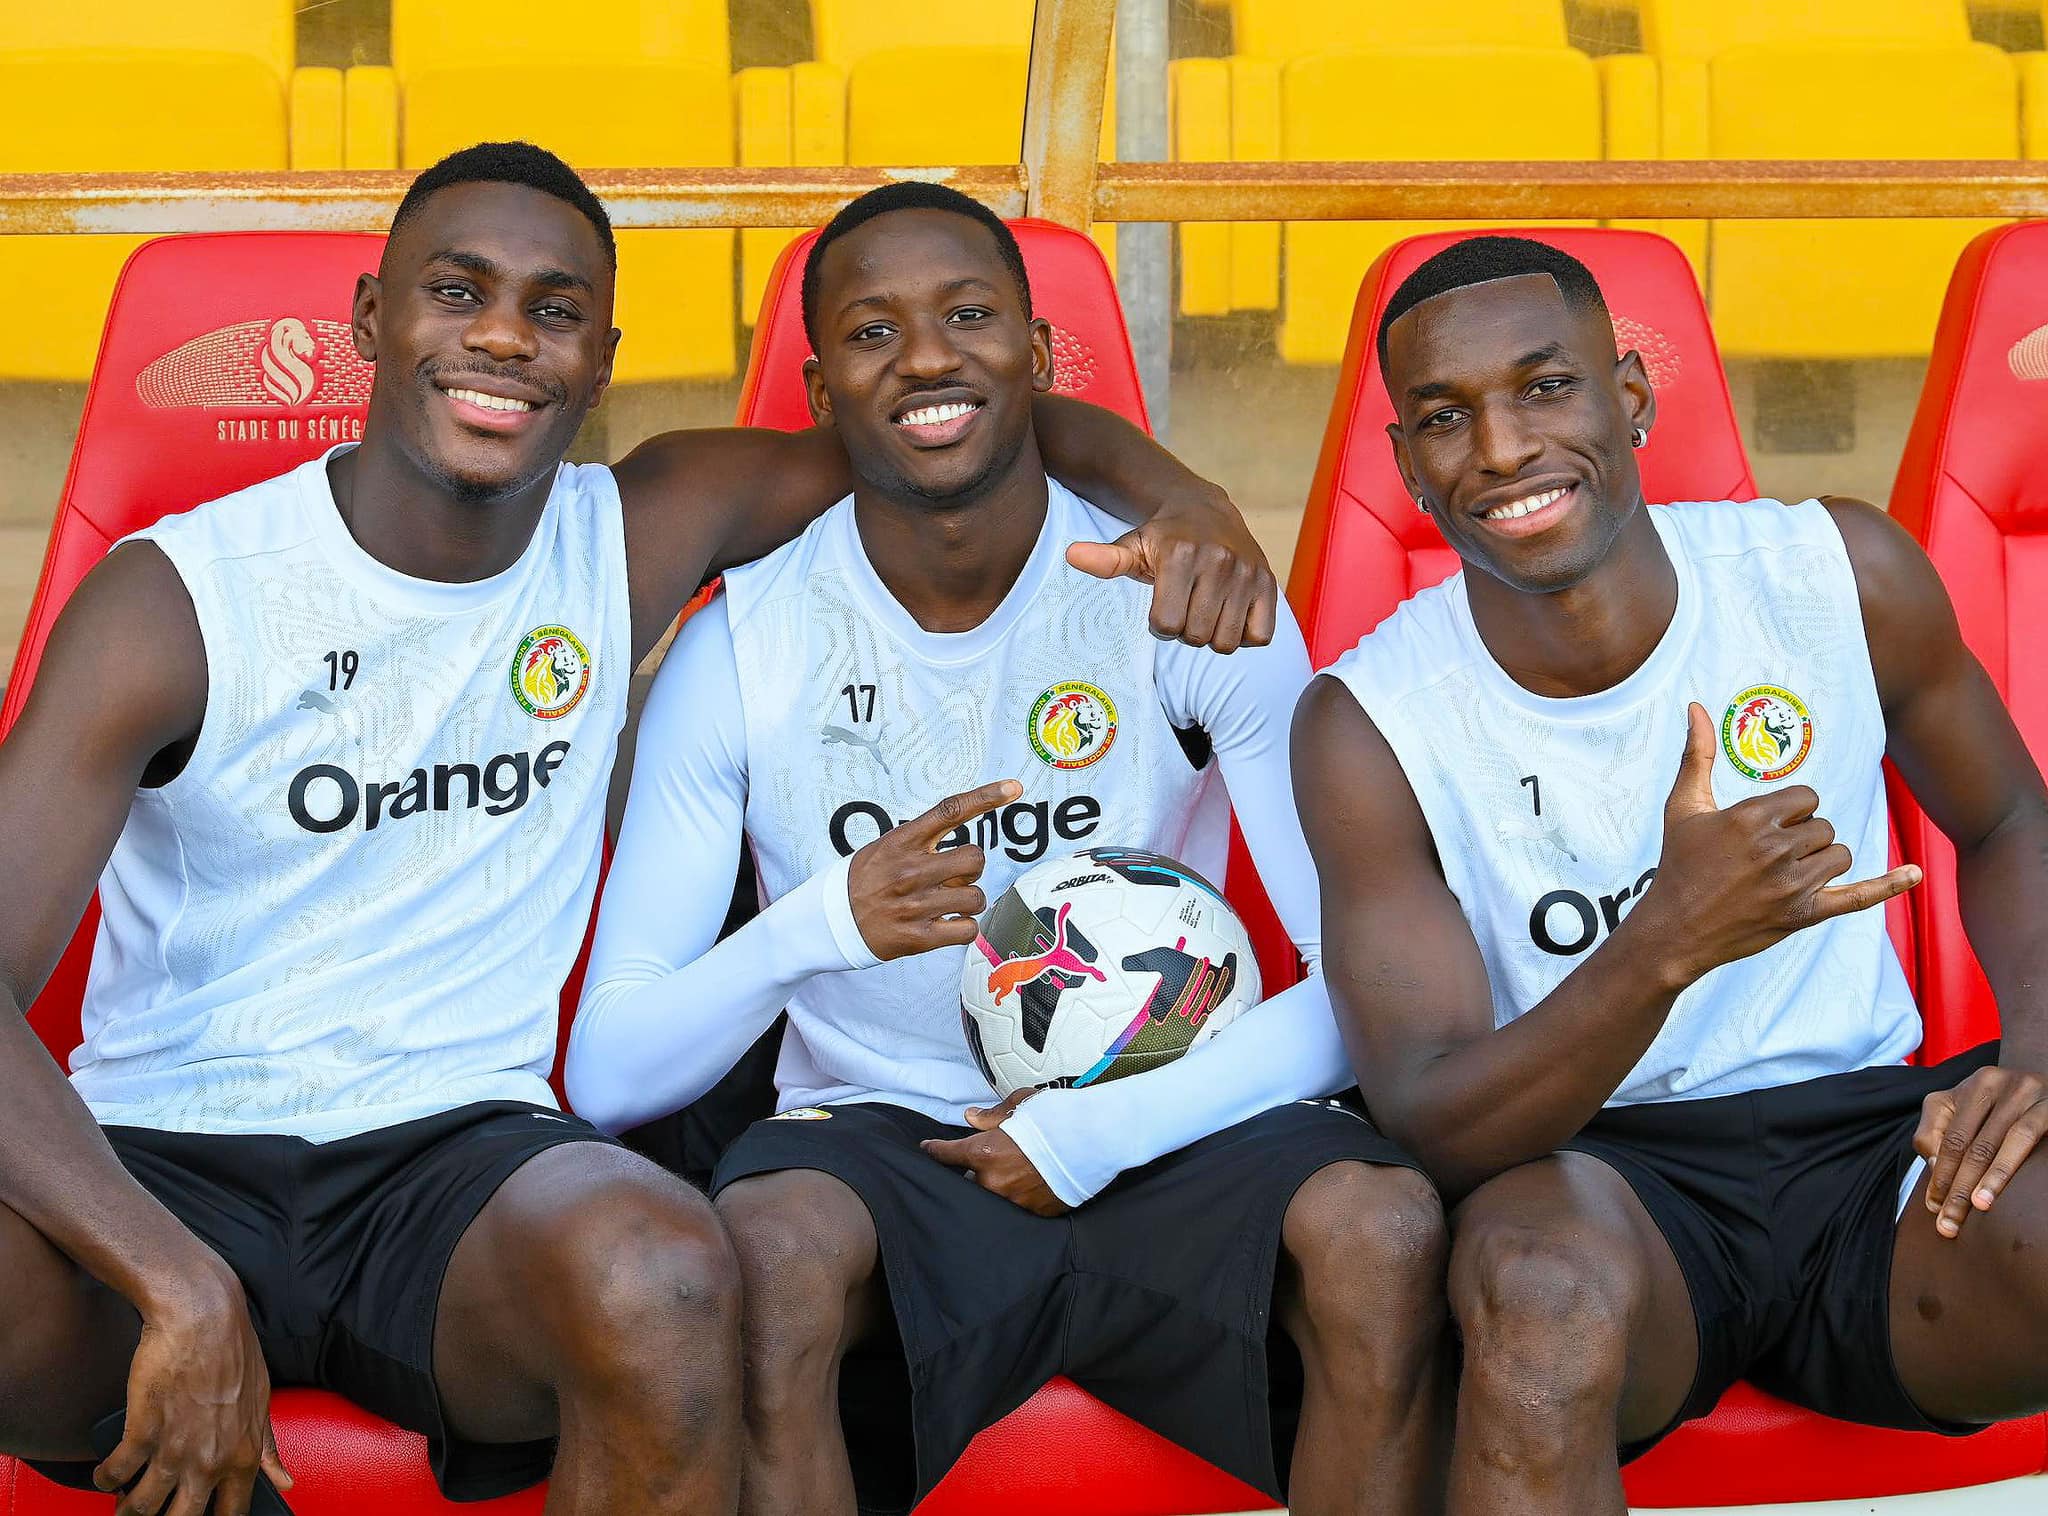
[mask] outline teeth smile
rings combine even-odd
[[[461,400],[484,409],[512,412],[527,412],[536,408],[534,403],[523,400],[487,394],[473,389],[450,388],[444,392],[454,399]]]
[[[976,403],[954,402],[912,410],[901,417],[896,424],[903,426],[935,425],[972,413],[981,407]]]
[[[1569,487],[1562,487],[1513,501],[1488,510],[1482,513],[1483,518],[1489,520],[1507,520],[1521,517],[1561,500],[1569,491]]]

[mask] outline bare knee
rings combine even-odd
[[[716,1207],[731,1235],[743,1280],[746,1354],[750,1378],[775,1380],[818,1372],[844,1349],[858,1324],[857,1302],[873,1282],[877,1267],[877,1243],[871,1218],[859,1198],[841,1181],[814,1171],[784,1171],[737,1182],[721,1193]]]
[[[1433,1350],[1444,1321],[1444,1273],[1448,1247],[1441,1203],[1428,1178],[1413,1170],[1347,1161],[1326,1167],[1303,1184],[1288,1207],[1283,1228],[1283,1245],[1298,1295],[1291,1313],[1330,1353],[1343,1353],[1364,1364],[1406,1360]]]
[[[86,1432],[91,1422],[120,1405],[128,1365],[140,1328],[134,1309],[112,1291],[96,1285],[15,1211],[0,1205],[0,1293],[0,1453],[73,1460],[91,1454]]]
[[[1496,1216],[1457,1229],[1450,1271],[1449,1303],[1465,1342],[1465,1377],[1468,1393],[1497,1397],[1520,1408],[1526,1421],[1558,1416],[1611,1415],[1621,1396],[1633,1326],[1643,1308],[1647,1289],[1644,1267],[1625,1240],[1594,1235],[1561,1224],[1548,1227]]]
[[[548,1216],[541,1241],[542,1272],[558,1293],[537,1305],[568,1376],[592,1384],[636,1384],[650,1372],[672,1382],[679,1368],[701,1363],[711,1375],[731,1377],[737,1358],[741,1279],[733,1250],[708,1202],[684,1185],[653,1171],[598,1179]]]

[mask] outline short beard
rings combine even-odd
[[[1021,432],[1011,446],[992,453],[982,469],[962,484],[941,491],[925,486],[894,470],[879,468],[872,473],[862,470],[864,479],[881,494],[898,500],[919,502],[928,506],[950,509],[972,506],[985,497],[1011,471],[1023,450],[1026,438]]]

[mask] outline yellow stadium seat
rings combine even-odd
[[[727,0],[582,0],[568,8],[554,0],[391,0],[391,63],[402,78],[431,69],[506,63],[590,63],[657,62],[693,63],[731,70]]]
[[[1023,105],[1034,16],[1033,0],[984,0],[962,7],[931,0],[810,0],[815,58],[789,69],[759,68],[741,71],[735,90],[742,163],[751,166],[1006,164],[1017,162],[1022,148]],[[774,260],[800,229],[747,231],[742,242],[742,315],[753,322]],[[1114,88],[1105,102],[1101,152],[1114,154]],[[1102,226],[1095,235],[1114,265],[1114,227]]]
[[[519,136],[548,148],[580,168],[727,165],[733,161],[729,76],[722,66],[683,63],[521,64],[436,68],[405,81],[401,154],[404,167],[421,169],[452,150],[480,140]],[[729,230],[619,231],[620,268],[615,323],[624,333],[614,376],[621,381],[724,377],[735,370],[733,263],[734,234]]]
[[[392,0],[391,66],[350,69],[344,97],[347,166],[424,168],[448,152],[478,141],[515,136],[545,145],[581,170],[640,167],[725,167],[737,163],[726,0],[581,0],[568,27],[559,0]],[[734,370],[734,235],[730,230],[621,231],[616,323],[624,334],[614,377],[623,382],[728,377]]]
[[[158,50],[182,53],[243,54],[263,61],[281,82],[289,77],[296,63],[294,0],[199,0],[195,3],[168,3],[164,0],[99,0],[69,5],[38,0],[12,0],[0,8],[0,52],[53,52],[80,49]]]
[[[1708,145],[1714,158],[2012,158],[2017,150],[2015,79],[2007,57],[1986,44],[1936,48],[1820,47],[1738,48],[1720,54],[1710,63]],[[1720,221],[1711,228],[1709,303],[1722,347],[1730,355],[1836,359],[1918,355],[1928,351],[1946,284],[1962,247],[1993,221],[1952,220]]]
[[[1653,147],[1642,155],[1673,159],[1708,158],[1708,62],[1715,54],[1733,47],[1799,45],[1917,44],[1938,47],[1966,46],[1971,40],[1965,0],[1803,0],[1797,5],[1774,0],[1636,0],[1644,52],[1655,72],[1656,118]],[[1642,224],[1677,241],[1703,275],[1706,268],[1707,223],[1696,219]]]
[[[1386,58],[1444,52],[1465,58],[1504,48],[1526,58],[1550,53],[1579,61],[1559,64],[1574,80],[1591,79],[1596,123],[1589,156],[1653,155],[1655,89],[1644,60],[1602,60],[1591,75],[1580,66],[1588,61],[1570,49],[1563,0],[1474,0],[1459,6],[1418,7],[1389,0],[1231,0],[1234,54],[1226,58],[1188,58],[1172,64],[1172,156],[1179,161],[1252,161],[1356,155],[1305,150],[1305,142],[1324,133],[1292,129],[1300,113],[1284,98],[1293,85],[1295,66],[1312,59],[1372,53]],[[1273,308],[1281,304],[1281,230],[1276,224],[1189,224],[1180,229],[1180,311],[1191,316]],[[1529,156],[1516,147],[1526,128],[1521,120],[1483,110],[1476,157],[1509,158]],[[1334,105],[1333,140],[1348,141],[1365,126],[1340,119],[1382,107],[1368,95]],[[1440,101],[1428,110],[1432,121],[1444,113]]]
[[[1590,159],[1600,157],[1602,126],[1598,82],[1591,58],[1568,48],[1500,48],[1356,51],[1312,57],[1288,65],[1282,79],[1283,153],[1288,160]],[[1337,363],[1343,354],[1352,307],[1361,277],[1374,258],[1393,242],[1432,227],[1412,222],[1295,222],[1286,227],[1284,293],[1278,348],[1290,363]],[[1541,112],[1529,109],[1530,100],[1543,101]]]
[[[282,170],[288,167],[286,94],[282,78],[268,60],[245,54],[70,49],[65,51],[0,53],[0,173]],[[19,310],[0,324],[0,378],[76,382],[89,376],[114,278],[141,237],[89,235],[19,235],[0,238],[0,282],[24,295]]]

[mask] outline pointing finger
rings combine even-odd
[[[1903,864],[1877,877],[1845,884],[1831,884],[1820,887],[1813,894],[1813,919],[1817,921],[1852,913],[1882,904],[1919,884],[1923,876],[1919,865]]]
[[[920,816],[904,825],[907,835],[922,847],[929,849],[955,828],[1016,798],[1021,794],[1022,786],[1016,780],[1003,780],[983,785],[975,789],[946,797]]]

